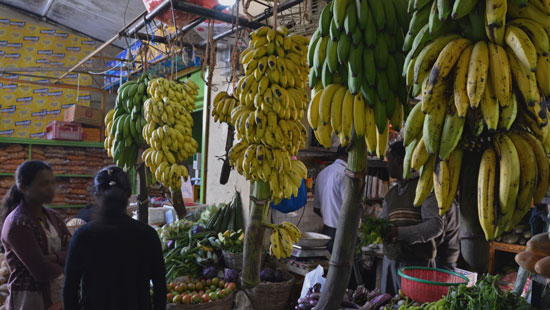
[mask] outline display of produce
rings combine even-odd
[[[108,111],[105,117],[105,138],[104,145],[109,156],[113,158],[116,165],[125,169],[129,169],[136,166],[139,148],[145,143],[141,132],[146,123],[142,112],[144,104],[148,98],[146,90],[150,77],[142,74],[137,81],[129,80],[119,87],[114,109]]]
[[[368,151],[383,157],[387,146],[390,122],[394,130],[400,130],[408,100],[404,80],[398,72],[404,63],[404,56],[400,49],[403,44],[403,32],[408,23],[406,8],[403,1],[343,1],[332,1],[322,10],[318,28],[313,35],[308,50],[308,63],[311,69],[309,83],[314,90],[313,95],[308,111],[308,122],[314,130],[317,140],[326,148],[330,147],[333,133],[338,136],[342,145],[348,145],[354,132],[360,138],[365,138]]]
[[[357,245],[357,253],[361,253],[361,248],[373,244],[381,244],[385,235],[388,231],[393,225],[389,220],[385,219],[380,219],[372,217],[367,217],[365,221],[361,222],[360,227],[359,237],[359,241]]]
[[[23,145],[15,144],[11,145],[2,145],[2,148],[0,150],[0,172],[5,173],[11,173],[15,172],[18,166],[23,163],[23,162],[28,156],[28,147]]]
[[[292,159],[305,144],[307,137],[307,131],[301,122],[307,103],[306,83],[308,72],[306,61],[306,53],[309,40],[301,35],[289,35],[287,27],[280,27],[277,31],[265,26],[251,33],[249,47],[242,52],[240,60],[245,70],[245,76],[239,80],[233,94],[239,103],[230,112],[230,122],[235,128],[239,142],[232,147],[229,153],[229,159],[232,166],[249,181],[258,181],[269,182],[271,193],[271,200],[277,203],[286,198],[296,196],[303,179],[307,178],[307,169],[301,161]],[[218,109],[224,94],[217,94]],[[231,103],[231,98],[223,101],[224,108]],[[226,113],[222,118],[227,119]]]
[[[238,231],[244,229],[244,222],[242,212],[242,202],[240,192],[236,191],[231,202],[227,205],[223,205],[205,222],[205,230],[212,231],[218,233],[222,233],[228,230]]]
[[[479,219],[487,240],[492,240],[515,227],[528,211],[532,202],[539,203],[547,191],[549,184],[549,164],[546,152],[550,152],[550,139],[547,113],[549,77],[543,73],[549,69],[548,40],[550,25],[547,8],[537,8],[534,1],[455,1],[453,5],[438,5],[445,1],[409,1],[409,10],[413,14],[404,47],[408,53],[403,70],[407,85],[412,88],[412,95],[420,99],[407,118],[404,139],[407,149],[404,176],[410,177],[409,168],[420,173],[414,205],[420,205],[433,189],[442,215],[448,210],[456,196],[464,152],[482,152],[478,178],[478,207]]]
[[[242,229],[237,230],[239,231],[234,231],[228,230],[223,233],[218,233],[216,243],[217,245],[219,243],[218,247],[223,250],[228,251],[232,253],[243,253],[244,237],[244,233]]]
[[[513,244],[526,245],[527,241],[531,238],[531,233],[530,228],[526,225],[518,225],[518,226],[508,233],[501,235],[503,236],[497,237],[496,236],[495,241],[500,242],[511,244]]]
[[[232,294],[237,288],[236,282],[227,282],[217,277],[199,280],[192,277],[184,276],[178,281],[170,281],[167,285],[168,294],[167,295],[167,302],[170,304],[198,304],[212,302],[223,299],[232,295]]]
[[[386,298],[386,294],[380,294],[379,290],[375,290],[371,294],[363,285],[359,285],[355,292],[348,289],[348,293],[345,297],[345,299],[341,304],[341,309],[363,309],[372,310],[377,309],[387,303]],[[313,309],[317,304],[321,296],[321,284],[317,282],[314,286],[309,288],[304,298],[298,298],[298,305],[294,306],[296,310],[306,310]],[[375,304],[369,302],[365,303],[365,301],[361,302],[362,299],[375,302],[379,307],[376,307]],[[358,304],[366,304],[362,307]]]
[[[157,78],[150,81],[147,87],[147,93],[151,97],[144,102],[144,116],[147,123],[143,128],[142,134],[149,147],[142,153],[142,159],[158,181],[168,188],[181,188],[182,179],[186,180],[190,177],[187,168],[183,162],[196,152],[198,144],[192,136],[192,130],[193,120],[191,114],[195,106],[195,99],[198,93],[198,86],[189,78],[184,84],[162,78]]]

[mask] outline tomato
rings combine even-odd
[[[184,296],[182,300],[182,303],[185,304],[190,304],[191,302],[191,296],[187,294],[187,295]]]
[[[202,296],[202,294],[203,296],[205,292],[202,290],[197,293]]]
[[[210,288],[211,291],[216,291],[217,289],[217,287],[215,285],[211,285]]]
[[[212,284],[216,286],[218,286],[220,280],[218,279],[220,278],[214,277],[212,280]]]
[[[218,299],[220,300],[225,298],[226,296],[226,295],[223,291],[219,291],[218,293],[217,291]]]
[[[167,301],[168,303],[172,302],[173,298],[174,300],[174,295],[172,293],[168,293],[167,296]]]
[[[202,302],[207,303],[210,301],[210,297],[208,293],[207,295],[206,293],[202,295]]]
[[[206,285],[206,280],[204,279],[200,281],[203,285],[203,286]]]
[[[229,283],[228,286],[228,288],[232,291],[236,290],[236,283]]]
[[[218,294],[214,292],[213,292],[209,294],[210,298],[211,301],[215,301],[218,300]]]
[[[209,279],[206,281],[206,285],[210,286],[211,284],[212,286],[212,281],[213,280]]]
[[[200,289],[201,291],[204,287],[203,283],[199,282],[198,281],[195,285],[195,288],[200,291]]]
[[[187,284],[185,283],[183,283],[180,285],[182,289],[182,291],[187,291],[188,289]]]
[[[170,291],[174,291],[175,290],[176,284],[174,283],[170,283]]]
[[[188,290],[193,291],[196,289],[195,284],[193,283],[188,283],[187,286]]]
[[[191,299],[192,304],[196,304],[200,303],[201,299],[201,296],[198,294],[194,294]]]
[[[222,290],[223,291],[225,295],[230,295],[231,293],[231,289],[227,288]]]
[[[219,288],[224,288],[225,284],[225,281],[224,280],[220,280],[219,284]]]
[[[177,304],[181,303],[182,299],[182,295],[178,295],[174,296],[174,297],[172,301],[173,303]]]
[[[184,291],[182,285],[178,285],[175,287],[175,291],[179,294],[180,294]]]

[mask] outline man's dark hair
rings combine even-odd
[[[338,146],[336,154],[338,158],[347,158],[349,150],[349,146],[345,146],[339,145],[341,146]]]
[[[389,147],[388,151],[388,155],[390,155],[397,158],[404,158],[406,152],[405,147],[402,141],[400,140],[392,143]]]

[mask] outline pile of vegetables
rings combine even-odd
[[[400,305],[396,305],[385,308],[388,310],[392,309],[403,310],[491,310],[531,310],[532,308],[525,299],[518,294],[511,291],[503,291],[499,286],[500,276],[485,275],[478,280],[475,286],[468,287],[464,284],[457,287],[451,287],[447,296],[437,301],[420,305],[417,303],[404,302]]]
[[[380,219],[372,217],[368,217],[365,221],[361,223],[360,227],[359,236],[359,242],[357,246],[357,253],[360,253],[362,247],[367,246],[371,244],[382,244],[384,236],[393,225],[388,219]]]
[[[217,205],[213,204],[206,207],[206,208],[201,214],[199,219],[197,220],[197,224],[198,224],[204,227],[218,210],[223,207],[225,206],[225,204],[221,204]]]
[[[282,282],[283,280],[283,275],[281,271],[267,267],[266,267],[261,270],[260,276],[260,280],[263,282]]]
[[[295,306],[295,310],[306,310],[313,309],[317,304],[321,296],[321,290],[322,286],[320,283],[316,283],[314,286],[309,288],[305,296],[305,297],[298,299],[298,305]],[[341,309],[345,310],[350,309],[362,309],[357,304],[353,303],[348,300],[344,300],[341,305]]]
[[[381,308],[392,300],[392,296],[386,293],[382,294],[378,288],[376,288],[370,291],[363,285],[359,285],[355,290],[347,290],[344,300],[360,306],[364,310],[377,310]]]
[[[223,233],[218,233],[217,238],[217,243],[221,249],[234,253],[238,254],[243,252],[244,238],[244,233],[242,229],[237,230],[239,231],[233,231],[227,230]]]
[[[216,277],[209,279],[198,280],[190,277],[182,277],[181,281],[170,281],[167,285],[168,294],[167,295],[167,302],[174,304],[196,304],[212,302],[223,299],[233,293],[237,288],[236,283],[222,280]]]
[[[221,205],[219,209],[214,213],[212,215],[206,223],[204,228],[209,231],[213,231],[217,233],[222,232],[222,233],[228,230],[237,231],[244,228],[244,223],[242,211],[242,202],[240,192],[236,191],[231,202],[226,205]]]

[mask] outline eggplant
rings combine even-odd
[[[315,307],[317,305],[318,301],[319,300],[311,299],[309,302],[312,307]]]
[[[314,299],[315,300],[319,300],[321,295],[320,293],[314,293],[310,295],[309,298],[310,300]]]
[[[309,303],[302,303],[304,304],[299,304],[297,307],[298,310],[309,310],[313,308]]]
[[[367,299],[370,300],[371,300],[379,295],[380,295],[380,290],[377,288],[373,289],[367,296]]]
[[[374,308],[376,308],[386,304],[387,303],[392,299],[391,295],[387,293],[380,295],[373,299],[372,302],[374,306]]]
[[[298,300],[298,304],[300,304],[309,302],[309,299],[307,298],[299,298]]]

